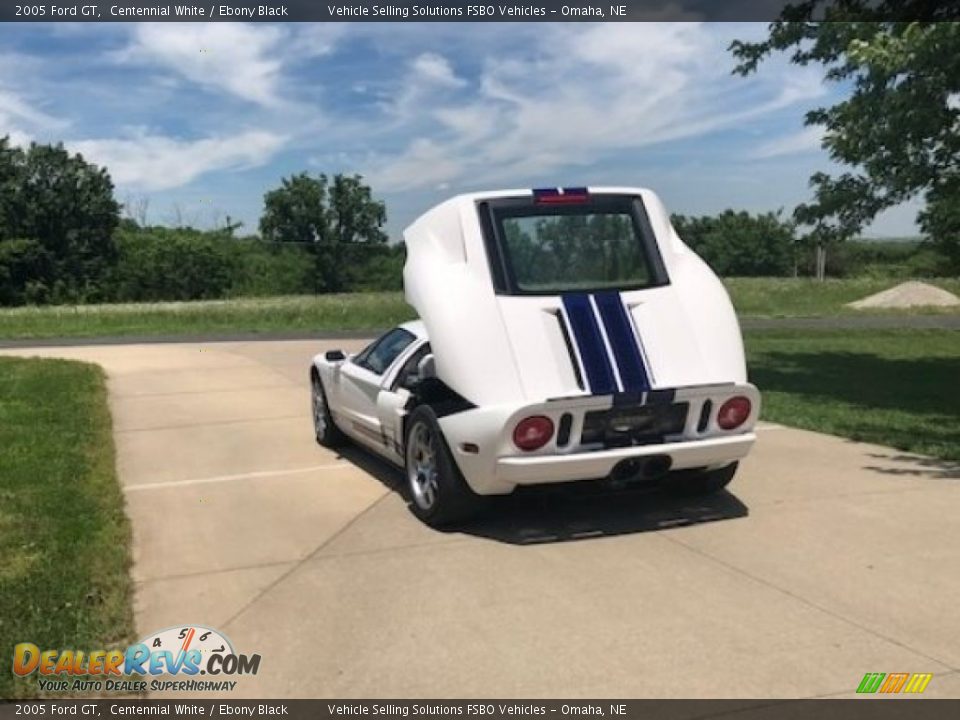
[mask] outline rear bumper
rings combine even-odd
[[[760,395],[754,386],[743,382],[679,388],[667,391],[669,398],[652,398],[653,392],[625,403],[625,398],[612,396],[587,396],[556,399],[532,405],[511,405],[476,408],[440,417],[440,424],[457,463],[472,491],[484,495],[511,493],[518,485],[558,483],[607,477],[616,464],[624,460],[656,456],[669,456],[671,468],[678,470],[703,467],[720,467],[745,457],[755,441],[753,430],[760,408]],[[681,432],[665,433],[662,440],[623,447],[607,447],[596,441],[582,442],[587,413],[618,407],[669,406],[683,403],[688,407]],[[558,432],[541,450],[525,453],[518,450],[512,440],[512,430],[521,418],[529,415],[543,415],[551,419],[557,429],[566,414],[572,420],[566,442],[561,442]],[[738,430],[726,431],[718,426],[717,414],[724,401],[736,395],[744,395],[752,401],[751,415]],[[473,446],[474,452],[465,451],[465,446]]]
[[[685,442],[679,442],[560,455],[514,456],[498,458],[496,465],[496,477],[499,482],[511,485],[532,485],[602,478],[608,476],[616,464],[625,459],[655,456],[668,456],[671,460],[671,468],[676,470],[712,466],[723,466],[746,456],[757,438],[754,432]]]

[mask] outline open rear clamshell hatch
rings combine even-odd
[[[478,405],[511,404],[582,395],[641,394],[651,390],[746,381],[739,328],[727,294],[713,272],[678,238],[660,201],[651,191],[624,187],[502,191],[458,196],[429,210],[406,230],[407,262],[404,271],[405,294],[424,322],[435,354],[437,375],[459,394]]]

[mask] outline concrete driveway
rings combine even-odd
[[[886,448],[764,424],[758,445],[726,495],[684,504],[651,493],[588,494],[561,489],[503,499],[490,517],[458,532],[435,532],[416,522],[393,487],[400,477],[390,468],[352,449],[337,455],[314,444],[309,417],[307,368],[310,356],[329,347],[357,348],[360,341],[318,342],[293,341],[26,349],[7,352],[72,358],[101,363],[108,372],[120,472],[132,525],[138,632],[195,622],[221,629],[241,652],[262,654],[260,674],[240,680],[234,697],[806,697],[851,695],[865,672],[933,672],[926,696],[960,697],[960,470]]]

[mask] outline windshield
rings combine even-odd
[[[581,203],[566,205],[540,205],[531,199],[488,202],[488,250],[492,250],[491,263],[498,292],[510,294],[553,294],[614,289],[637,289],[665,283],[665,275],[650,231],[638,199],[624,196],[594,196]]]
[[[382,375],[385,371],[411,342],[415,341],[415,335],[402,328],[394,328],[366,348],[353,359],[354,363],[378,375]]]

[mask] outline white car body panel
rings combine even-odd
[[[590,391],[576,385],[562,334],[552,313],[565,312],[560,296],[498,296],[494,290],[477,210],[477,202],[506,197],[531,197],[530,189],[461,195],[442,203],[419,218],[404,233],[408,256],[404,272],[405,296],[424,322],[436,356],[438,376],[464,397],[481,406],[524,399],[532,402]],[[652,388],[668,388],[719,382],[746,382],[746,372],[738,321],[723,285],[704,262],[678,238],[659,199],[649,190],[634,188],[589,188],[589,193],[636,196],[642,200],[671,284],[665,286],[621,293],[646,353]]]
[[[720,280],[678,237],[660,200],[649,190],[634,188],[588,188],[589,196],[625,196],[642,204],[646,233],[659,254],[661,282],[641,289],[617,288],[546,294],[517,294],[497,289],[488,255],[491,232],[481,218],[480,203],[531,200],[532,190],[510,190],[457,196],[429,210],[406,230],[407,261],[404,270],[405,296],[423,320],[403,325],[416,338],[380,377],[346,359],[332,361],[318,354],[312,366],[322,380],[336,425],[352,438],[398,464],[403,463],[404,419],[417,402],[416,391],[395,386],[399,370],[429,341],[438,379],[464,401],[456,411],[438,413],[441,430],[468,485],[479,494],[507,494],[519,485],[603,478],[626,458],[666,458],[671,469],[722,467],[745,456],[755,440],[753,429],[759,413],[760,395],[747,381],[742,340],[733,307]],[[585,429],[595,428],[598,415],[608,412],[673,413],[672,430],[653,444],[608,446]],[[549,417],[557,428],[568,422],[566,441],[561,443],[559,430],[544,447],[524,452],[513,444],[512,431],[518,421],[533,414]],[[752,407],[748,420],[731,431],[717,425],[717,408],[734,395],[749,398]]]
[[[401,325],[415,338],[384,374],[379,376],[351,361],[356,356],[348,356],[343,360],[329,361],[323,353],[314,357],[311,366],[322,380],[330,410],[339,429],[356,441],[394,462],[402,461],[399,449],[402,444],[402,422],[409,393],[402,389],[399,393],[390,390],[398,371],[426,342],[423,323],[416,321]]]

